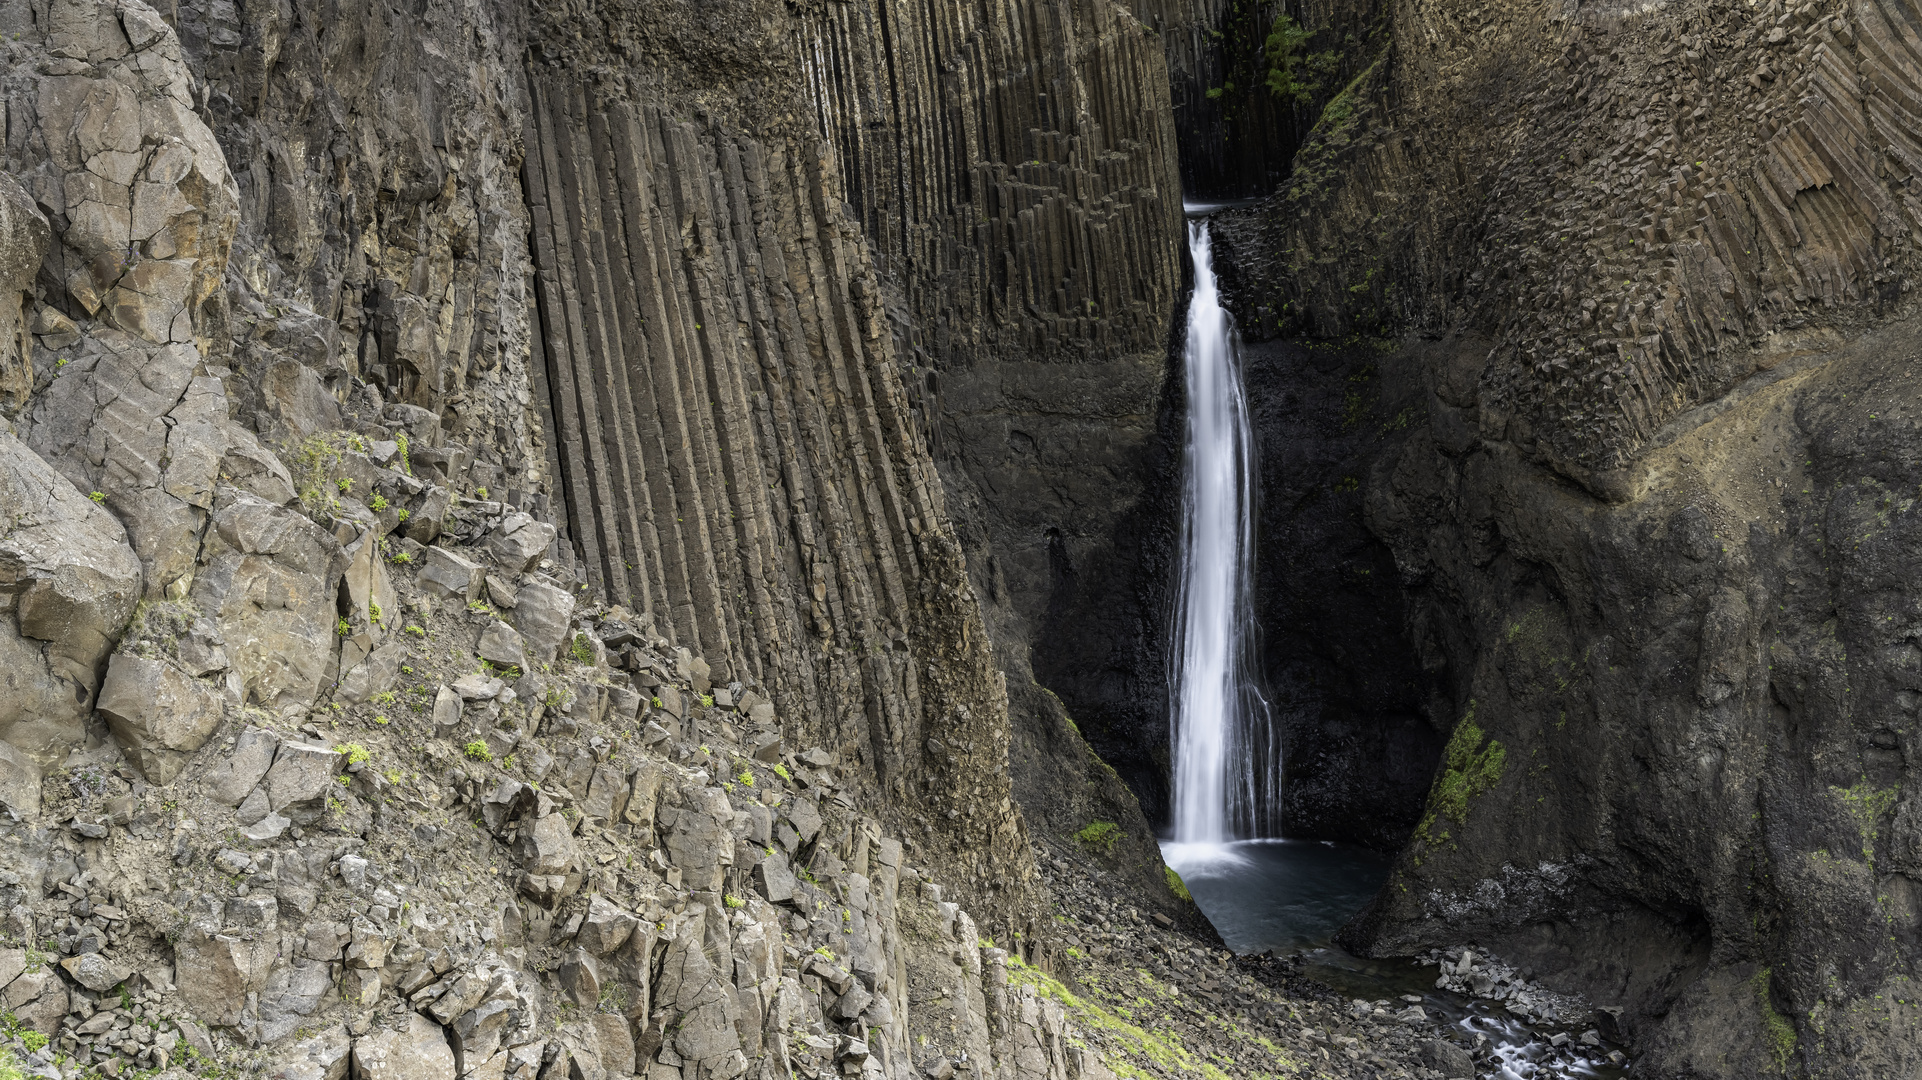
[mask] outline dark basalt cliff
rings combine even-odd
[[[1251,394],[1312,396],[1332,378],[1348,379],[1349,457],[1320,466],[1326,484],[1346,483],[1377,549],[1358,544],[1343,573],[1394,576],[1362,590],[1403,617],[1380,635],[1446,750],[1389,885],[1346,939],[1379,955],[1474,939],[1600,1001],[1621,1002],[1650,1075],[1907,1075],[1922,1048],[1909,986],[1922,955],[1915,878],[1913,573],[1906,546],[1918,406],[1909,291],[1921,223],[1912,191],[1922,75],[1911,5],[1537,5],[1393,5],[1378,61],[1323,111],[1284,186],[1219,226],[1241,323],[1259,337],[1305,332],[1351,344],[1327,369],[1266,377],[1253,365]],[[1352,517],[1316,534],[1353,538]]]
[[[1466,1067],[1429,1018],[1329,1009],[1237,976],[1159,863],[1168,784],[1167,629],[1180,489],[1183,196],[1261,200],[1214,218],[1224,287],[1250,340],[1245,371],[1262,457],[1257,583],[1263,672],[1287,751],[1286,828],[1398,852],[1392,881],[1343,939],[1378,956],[1474,942],[1607,1006],[1647,1076],[1908,1076],[1922,1066],[1913,981],[1922,950],[1922,807],[1912,779],[1922,662],[1915,594],[1917,170],[1922,170],[1922,11],[1908,0],[1755,5],[1575,3],[901,0],[0,0],[0,1013],[0,1051],[61,1079],[204,1064],[299,1079],[841,1076],[1090,1080],[1222,1062],[1277,1075],[1422,1076]],[[1250,964],[1298,996],[1293,968]]]

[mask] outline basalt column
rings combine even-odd
[[[530,211],[537,325],[535,393],[546,425],[557,520],[590,588],[652,620],[655,632],[707,658],[716,679],[759,680],[786,717],[862,764],[921,840],[968,860],[981,893],[990,891],[986,867],[1017,883],[1027,852],[1006,797],[1007,708],[933,470],[882,321],[879,286],[854,224],[841,213],[834,161],[811,136],[758,138],[717,123],[693,124],[663,104],[602,96],[531,64],[523,182]]]
[[[863,224],[887,283],[890,318],[934,425],[930,433],[1015,711],[1017,790],[1035,827],[1060,836],[1094,819],[1121,820],[1133,846],[1121,861],[1161,872],[1131,797],[1086,749],[1066,717],[1139,792],[1159,790],[1166,769],[1150,748],[1164,745],[1165,556],[1174,519],[1171,487],[1154,487],[1175,458],[1164,416],[1169,334],[1183,285],[1178,172],[1163,41],[1125,6],[1098,0],[1039,5],[988,0],[958,5],[832,4],[806,16],[799,35],[819,122],[839,164],[840,194]]]

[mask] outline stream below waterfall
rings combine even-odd
[[[1357,1016],[1415,1004],[1459,1032],[1457,1041],[1478,1050],[1478,1076],[1500,1080],[1625,1076],[1607,1061],[1614,1047],[1598,1041],[1587,1009],[1531,986],[1542,1002],[1514,993],[1515,982],[1487,994],[1454,992],[1466,977],[1437,979],[1455,963],[1447,956],[1365,961],[1334,946],[1335,932],[1364,908],[1387,879],[1391,861],[1380,853],[1350,845],[1279,837],[1280,751],[1268,705],[1254,679],[1255,614],[1250,607],[1256,466],[1233,318],[1220,304],[1207,215],[1232,204],[1188,204],[1189,240],[1195,273],[1184,354],[1187,422],[1171,713],[1174,759],[1173,835],[1162,846],[1164,861],[1175,870],[1229,948],[1238,953],[1300,954],[1306,975],[1349,999]]]

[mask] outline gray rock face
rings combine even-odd
[[[150,782],[165,784],[178,774],[187,756],[204,744],[224,717],[224,697],[219,689],[162,661],[119,652],[111,658],[97,705],[124,751]]]
[[[23,317],[22,296],[31,292],[32,282],[51,241],[51,231],[44,215],[34,205],[31,197],[12,176],[0,172],[0,399],[8,413],[17,409],[26,400],[32,381],[30,362],[33,347],[27,320]]]
[[[22,752],[8,743],[0,742],[0,804],[18,819],[39,813],[42,801],[42,779],[40,767]]]
[[[4,604],[13,617],[0,621],[0,737],[44,767],[80,742],[106,657],[140,596],[142,572],[120,524],[11,434],[0,432],[0,561],[0,580],[7,581]]]

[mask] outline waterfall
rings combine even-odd
[[[1189,308],[1185,354],[1188,432],[1184,460],[1184,488],[1171,727],[1174,733],[1174,844],[1215,845],[1279,832],[1272,827],[1279,786],[1280,763],[1269,728],[1267,706],[1249,675],[1254,628],[1250,600],[1253,527],[1253,441],[1241,381],[1238,336],[1231,316],[1220,304],[1207,220],[1188,222],[1196,285]]]

